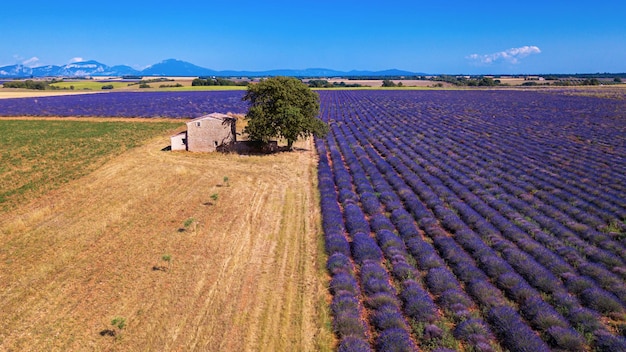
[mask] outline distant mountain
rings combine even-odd
[[[50,65],[31,68],[19,65],[0,67],[0,77],[17,78],[40,77],[76,77],[99,76],[112,76],[136,74],[140,72],[128,66],[118,66],[110,67],[96,61],[91,60],[89,61],[75,62],[60,66]]]
[[[204,68],[198,66],[184,61],[173,59],[168,59],[156,64],[152,65],[141,71],[141,74],[148,76],[212,76],[217,74],[219,72]]]
[[[173,59],[168,59],[141,70],[137,70],[125,65],[108,66],[93,60],[70,63],[62,66],[49,65],[32,68],[21,65],[15,65],[0,67],[0,78],[60,77],[87,77],[110,76],[187,76],[191,77],[202,76],[241,77],[285,76],[308,77],[334,77],[357,76],[401,76],[426,75],[422,73],[416,73],[394,69],[382,71],[361,71],[353,70],[348,72],[322,68],[311,68],[299,70],[289,69],[280,69],[264,71],[240,71],[230,70],[218,71],[205,68],[184,61]]]
[[[141,71],[135,69],[129,66],[125,65],[118,65],[110,67],[111,71],[115,72],[116,74],[112,76],[123,76],[140,75]]]
[[[354,76],[403,76],[424,75],[428,75],[424,73],[416,73],[402,70],[394,69],[388,69],[390,70],[376,71],[359,71],[353,70],[348,72],[347,75]]]
[[[60,66],[48,65],[46,66],[42,66],[31,69],[31,76],[34,77],[44,77],[57,76],[61,76],[61,71],[60,73],[61,68]]]
[[[298,70],[287,70],[289,69],[265,71],[268,73],[268,76],[286,76],[309,77],[327,77],[340,76],[345,75],[345,72],[330,69],[320,68],[308,68],[310,69]]]
[[[32,69],[23,65],[10,65],[12,66],[8,66],[0,67],[0,77],[24,77],[32,75]]]

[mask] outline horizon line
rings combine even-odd
[[[129,65],[121,64],[109,65],[94,59],[75,61],[60,65],[56,64],[49,64],[37,66],[28,66],[23,63],[19,63],[0,66],[0,68],[15,66],[22,66],[31,69],[43,68],[52,66],[61,67],[79,64],[83,63],[94,62],[111,68],[117,66],[126,66],[139,73],[146,71],[156,65],[166,63],[169,61],[174,61],[195,66],[200,69],[214,71],[217,73],[229,72],[238,73],[257,73],[261,74],[273,71],[297,71],[320,70],[336,71],[337,73],[348,74],[352,72],[365,72],[369,74],[375,74],[387,71],[403,71],[405,74],[400,75],[433,76],[537,76],[560,75],[626,75],[626,71],[616,72],[605,71],[587,72],[566,72],[558,73],[554,72],[540,73],[495,73],[491,72],[475,73],[437,73],[417,72],[404,69],[394,68],[390,68],[378,70],[370,69],[355,69],[345,70],[323,67],[291,68],[278,68],[258,70],[242,69],[228,69],[218,70],[197,65],[187,61],[171,58],[165,59],[141,69],[137,69]],[[189,75],[191,76],[180,75],[184,77],[193,77],[198,75]],[[149,76],[168,76],[155,74],[157,75],[146,75]],[[105,77],[111,75],[101,75]],[[390,75],[380,75],[384,77]],[[98,76],[93,74],[89,76]]]

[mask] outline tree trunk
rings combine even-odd
[[[293,142],[295,141],[288,139],[287,141],[288,145],[287,143],[287,148],[290,152],[292,150]]]

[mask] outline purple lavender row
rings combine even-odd
[[[597,260],[610,266],[612,270],[618,270],[624,266],[624,262],[614,255],[596,249],[578,241],[578,247],[589,248],[583,252],[593,260]],[[604,269],[598,268],[594,265],[586,265],[579,259],[573,264],[580,268],[587,269],[586,274],[596,275],[601,275],[600,279],[611,286],[623,293],[623,282],[612,273],[608,272]],[[453,158],[448,158],[447,164],[442,163],[444,154],[430,150],[430,154],[435,155],[435,162],[437,162],[440,170],[444,168],[449,171],[447,173],[460,182],[468,183],[469,181],[463,178],[464,176],[457,172],[462,169],[458,164],[454,164]],[[521,225],[524,220],[519,220],[523,217],[516,215],[505,203],[492,199],[492,203],[496,203],[495,207],[510,219]],[[483,213],[484,217],[495,218],[499,215],[492,210],[490,214]],[[459,161],[465,164],[464,166],[468,167],[470,156],[466,156]],[[498,193],[500,198],[509,197],[506,194]],[[624,252],[622,248],[618,248],[615,252],[620,253]],[[533,227],[527,220],[527,226],[524,228]],[[475,185],[471,188],[475,190],[481,188]],[[578,240],[572,233],[569,237]],[[596,238],[602,238],[605,234],[600,234]],[[514,198],[510,202],[520,201]],[[541,229],[534,228],[535,233]],[[605,242],[607,247],[611,242]],[[549,218],[545,221],[552,221]],[[513,227],[514,230],[520,230],[514,227]],[[486,186],[485,182],[481,185]],[[494,188],[492,187],[492,193]]]
[[[623,136],[622,139],[623,141]]]
[[[513,192],[513,194],[517,195],[524,199],[533,200],[531,197],[526,197],[523,191],[514,188],[508,183],[497,177],[501,176],[485,175],[485,177],[475,177],[477,181],[490,190],[491,193],[495,192],[500,188],[496,184],[504,183],[508,185],[507,188]],[[595,242],[599,242],[602,247],[612,250],[616,253],[621,253],[625,252],[620,248],[615,250],[615,246],[622,247],[615,242],[610,240],[605,234],[598,234],[595,238]],[[467,169],[486,167],[479,162],[473,159],[471,155],[467,154],[461,154],[457,162]],[[535,204],[534,207],[548,209],[549,215],[554,215],[555,210],[550,211],[548,206],[541,204]],[[609,260],[607,256],[606,261],[615,263],[615,258]],[[504,192],[501,193],[505,195],[497,195],[500,197],[507,195],[509,195]],[[486,177],[493,181],[487,182]],[[514,199],[518,202],[523,202],[516,198]],[[534,209],[530,210],[538,214]],[[433,153],[432,149],[429,153]],[[576,245],[580,246],[581,244]]]
[[[514,158],[519,156],[519,148],[523,145],[525,158],[521,166],[526,167],[526,170],[539,170],[548,165],[547,170],[561,174],[565,171],[571,176],[578,178],[583,178],[587,177],[601,185],[616,187],[623,195],[625,182],[624,178],[620,176],[625,173],[624,160],[619,148],[615,150],[603,150],[599,147],[594,147],[584,144],[584,148],[580,148],[581,143],[573,143],[569,141],[569,136],[563,135],[559,136],[558,131],[550,131],[551,135],[536,143],[528,143],[526,134],[522,135],[512,135],[507,127],[507,141],[499,141],[498,150],[505,155],[512,154]],[[542,129],[534,129],[528,132],[535,134],[540,133]],[[563,116],[562,118],[573,120],[572,116]],[[511,159],[502,159],[507,163]],[[557,132],[557,137],[551,134]],[[613,128],[621,128],[617,125]],[[566,182],[567,178],[561,180]]]
[[[557,227],[563,229],[563,233],[577,243],[576,246],[580,248],[590,248],[584,242],[580,242],[575,235],[553,220],[556,218],[564,218],[564,215],[560,214],[558,210],[529,195],[522,189],[513,184],[517,181],[508,177],[506,172],[496,173],[493,171],[477,177],[475,182],[481,183],[484,188],[489,189],[489,193],[495,194],[499,197],[509,197],[507,202],[512,203],[521,204],[532,203],[532,207],[528,206],[526,211],[536,215],[525,214],[538,219],[542,218],[541,225],[547,228]],[[622,259],[616,259],[614,255],[599,253],[597,259],[612,267],[622,266],[624,251],[623,246],[616,241],[614,241],[607,235],[603,233],[599,233],[581,224],[575,223],[569,220],[565,220],[570,226],[575,228],[579,231],[586,231],[591,234],[584,236],[591,239],[594,244],[598,244],[603,248],[616,254],[622,255]],[[450,160],[458,163],[457,170],[473,170],[478,173],[487,166],[468,152],[458,151],[459,158],[450,158]],[[588,249],[583,253],[596,257],[596,254],[590,254],[593,250]],[[550,217],[540,214],[539,210],[542,211]],[[438,153],[443,154],[443,150]],[[431,149],[430,153],[434,153]],[[500,185],[506,189],[502,189]]]
[[[330,291],[333,296],[331,304],[331,309],[333,316],[333,328],[339,339],[338,351],[371,351],[369,343],[369,330],[364,319],[364,308],[360,300],[361,294],[359,286],[355,276],[355,268],[350,256],[350,246],[344,234],[345,230],[343,223],[343,217],[337,201],[337,195],[332,172],[327,157],[325,144],[323,140],[318,139],[314,142],[319,156],[318,175],[318,185],[320,190],[322,217],[322,223],[324,231],[326,251],[329,256],[327,263],[327,269],[332,276],[330,284]]]
[[[374,232],[377,241],[391,267],[391,273],[402,288],[400,296],[405,314],[414,321],[414,328],[423,344],[431,345],[444,337],[445,332],[437,325],[432,323],[438,320],[436,308],[431,298],[415,279],[420,275],[411,264],[402,239],[395,234],[396,227],[381,211],[381,205],[369,180],[370,176],[361,168],[356,157],[352,152],[352,147],[356,151],[358,147],[355,140],[349,135],[342,135],[333,125],[333,133],[337,137],[344,161],[353,177],[363,207],[369,216],[371,227]],[[449,310],[455,307],[450,297],[462,297],[460,299],[466,301],[464,293],[459,290],[454,291],[450,290],[441,296],[448,298],[443,306]],[[489,347],[488,338],[479,338],[476,334],[472,334],[472,338],[478,343]],[[458,309],[455,311],[467,315],[467,309]],[[477,320],[474,325],[480,325]],[[484,351],[492,350],[483,348]]]
[[[600,241],[603,237],[606,238],[606,235],[597,233],[598,232],[592,232],[593,236],[593,238],[597,240],[600,239]],[[503,177],[506,177],[506,174],[504,174]],[[572,222],[568,222],[568,224],[570,223]],[[607,242],[605,241],[605,243],[609,243]],[[570,225],[573,226],[575,225]],[[554,215],[554,212],[553,213]],[[589,239],[589,236],[588,237]]]
[[[508,134],[506,140],[498,140],[498,145],[493,145],[486,140],[481,147],[485,150],[492,150],[491,155],[498,153],[507,157],[498,158],[498,164],[509,165],[507,172],[516,173],[516,176],[526,177],[526,174],[532,174],[528,181],[543,180],[548,183],[539,184],[540,188],[553,189],[575,189],[579,186],[584,187],[585,183],[576,183],[571,185],[567,183],[581,178],[581,174],[567,173],[566,168],[575,171],[586,170],[595,170],[591,173],[587,172],[582,173],[582,177],[590,178],[594,182],[592,191],[598,189],[606,181],[623,179],[625,169],[623,156],[615,151],[610,155],[603,154],[592,157],[584,157],[579,150],[565,150],[559,145],[550,149],[559,151],[550,151],[547,155],[542,153],[542,146],[529,143],[520,137],[515,138]],[[605,172],[607,168],[606,162],[609,157],[617,158],[616,162],[611,161],[612,172]],[[611,201],[620,202],[624,205],[624,193],[622,188],[621,196],[613,197]],[[451,133],[449,137],[460,143],[465,142]],[[571,161],[584,163],[574,168],[570,167]],[[558,196],[567,199],[567,193],[561,191]],[[604,193],[613,193],[616,191],[605,187]],[[619,216],[623,217],[626,213],[623,206]],[[519,154],[520,147],[524,147],[524,155]],[[533,158],[529,151],[533,151],[536,156]],[[479,126],[475,134],[485,126]],[[594,164],[594,158],[598,158],[599,162]],[[546,163],[546,159],[550,159],[550,164]],[[580,195],[585,196],[588,192],[584,192]],[[564,161],[565,156],[571,160]],[[558,169],[550,165],[558,165]],[[594,201],[597,197],[588,199]],[[601,208],[607,208],[605,203]],[[558,139],[559,143],[564,139]]]
[[[548,166],[554,170],[557,170],[553,165],[558,165],[558,172],[568,168],[573,174],[577,174],[577,178],[582,175],[592,177],[602,183],[609,181],[616,181],[623,185],[623,179],[619,177],[615,179],[604,179],[600,177],[607,171],[616,175],[621,175],[624,171],[623,162],[607,165],[607,157],[623,159],[618,151],[613,151],[609,154],[603,152],[599,153],[596,149],[588,146],[580,148],[580,143],[570,142],[569,136],[563,135],[559,136],[559,131],[546,130],[550,131],[550,137],[543,138],[529,143],[529,139],[545,131],[536,127],[524,130],[529,123],[525,121],[513,121],[509,120],[507,125],[500,124],[489,127],[491,138],[485,138],[485,144],[489,147],[489,141],[494,140],[498,143],[497,149],[490,151],[495,155],[502,156],[511,154],[518,156],[520,147],[524,147],[524,158],[523,166],[538,169]],[[484,121],[479,121],[477,125],[467,124],[463,126],[468,130],[474,129],[474,136],[480,135],[486,128]],[[507,136],[506,140],[499,140],[498,136]],[[562,116],[571,121],[571,116]],[[592,170],[597,171],[592,173],[582,170]],[[510,161],[506,157],[501,161]],[[446,124],[452,121],[441,121]]]
[[[623,193],[617,193],[606,186],[601,194],[599,188],[592,188],[584,184],[574,182],[579,176],[566,173],[563,169],[558,176],[539,167],[527,168],[523,170],[519,169],[519,162],[514,155],[503,163],[503,168],[510,177],[515,177],[525,182],[526,188],[533,191],[534,195],[544,200],[549,200],[563,211],[579,208],[585,212],[570,212],[571,215],[588,224],[598,229],[604,229],[607,223],[616,218],[626,218],[626,203],[622,197]],[[575,204],[576,208],[572,207],[570,203]]]
[[[245,113],[248,107],[246,103],[242,101],[244,91],[212,91],[208,92],[113,92],[78,95],[66,95],[50,97],[0,99],[0,116],[48,116],[111,117],[141,117],[148,118],[157,117],[178,118],[182,117],[191,118],[218,111],[220,112]]]
[[[529,331],[523,322],[518,316],[515,324],[511,325],[511,330],[504,329],[509,332],[510,333],[505,334],[507,338],[505,340],[509,346],[514,346],[518,343],[524,343],[532,345],[535,343],[538,350],[541,350],[542,342],[536,338],[536,335]],[[447,286],[456,281],[453,275],[443,267],[439,267],[428,276],[428,283],[432,289],[437,293],[448,292],[447,290],[453,290],[453,286]],[[385,168],[385,163],[381,158],[376,159],[376,153],[372,156],[376,161],[376,165],[384,170],[389,170],[389,167]],[[484,287],[490,287],[487,285],[481,285],[476,282],[475,288]],[[437,236],[436,239],[443,241],[444,236]],[[391,173],[384,175],[388,177],[392,175]],[[465,271],[464,274],[468,275],[469,271]],[[491,300],[492,304],[496,302],[495,300]],[[455,251],[448,251],[449,254]],[[383,194],[381,192],[381,198],[383,198]]]
[[[585,269],[585,274],[590,274],[594,276],[600,276],[601,280],[604,284],[603,286],[620,297],[626,297],[626,288],[622,280],[612,273],[593,265],[587,265],[579,263],[579,268]],[[451,181],[448,175],[455,175],[454,168],[449,165],[442,162],[443,158],[437,158],[435,155],[433,162],[437,163],[437,168],[432,168],[431,174],[436,175],[447,185],[455,186],[458,194],[469,196],[471,192],[462,186]],[[499,220],[501,224],[500,228],[510,231],[520,231],[517,227],[502,218],[503,217],[492,209],[485,208],[482,215],[490,218],[492,222]],[[621,266],[624,264],[616,257],[608,257]],[[448,173],[441,172],[442,168],[448,170]],[[463,176],[458,174],[457,179]],[[415,170],[417,165],[413,164]],[[404,152],[410,152],[408,149]],[[446,183],[445,179],[449,181]]]
[[[418,332],[422,339],[432,341],[440,338],[442,333],[441,329],[435,325],[426,323],[433,322],[436,317],[436,309],[430,297],[413,278],[417,274],[412,266],[407,263],[406,254],[402,241],[392,232],[393,226],[387,217],[382,214],[380,204],[366,176],[355,162],[353,155],[343,142],[344,138],[339,138],[339,143],[342,148],[342,158],[337,158],[338,162],[343,159],[349,167],[358,195],[348,190],[344,193],[344,201],[356,204],[359,199],[370,218],[371,229],[375,231],[377,240],[391,264],[393,276],[401,282],[402,290],[400,296],[403,302],[404,310],[408,312],[408,316],[424,326],[423,331]],[[369,305],[377,306],[383,303],[388,304],[396,300],[390,295],[378,292],[369,299]],[[395,338],[386,340],[390,342],[396,340],[401,336],[397,330],[391,335]],[[358,259],[362,256],[357,246],[355,254]],[[383,350],[387,350],[393,346],[378,346]],[[349,138],[345,140],[352,146],[355,142]],[[370,263],[362,268],[371,267]]]
[[[503,111],[493,113],[497,113],[498,118],[490,118],[489,114],[490,110],[484,103],[481,109],[487,112],[483,114],[476,113],[476,117],[470,114],[457,114],[452,108],[444,112],[452,114],[452,117],[438,120],[439,123],[445,124],[446,122],[451,123],[463,124],[464,130],[456,129],[452,129],[455,133],[446,134],[449,129],[445,128],[436,128],[431,132],[435,132],[446,138],[451,138],[458,134],[462,134],[471,138],[475,138],[476,136],[483,137],[481,141],[481,148],[489,148],[488,140],[497,137],[498,148],[494,148],[481,150],[486,153],[485,158],[500,160],[505,160],[510,156],[507,154],[503,154],[501,146],[511,139],[511,134],[516,131],[506,131],[506,138],[503,131],[498,132],[503,127],[504,123],[509,124],[517,121],[515,117],[517,113],[512,114],[508,112],[508,115],[515,115],[509,118]],[[611,162],[613,167],[620,166],[623,170],[624,166],[623,144],[624,146],[624,134],[615,133],[610,131],[624,131],[624,121],[607,121],[607,117],[600,117],[595,124],[591,126],[590,130],[596,130],[597,138],[601,138],[599,133],[605,133],[603,139],[610,138],[609,143],[617,143],[613,146],[614,152],[608,155],[604,153],[600,156],[605,160],[608,158],[616,158],[617,163]],[[471,121],[477,121],[479,130],[474,133],[468,133],[466,125],[471,125]],[[533,133],[541,133],[542,129],[536,127],[523,135],[526,139],[531,138]],[[452,103],[446,102],[441,102],[442,106],[440,109],[444,109],[452,104],[459,99],[455,96],[449,96]],[[525,144],[523,141],[515,141],[513,147],[518,148],[521,146],[532,146],[527,140]],[[614,171],[610,174],[612,177],[604,179],[610,180],[622,177],[623,173]],[[538,168],[540,169],[549,166],[543,161],[540,154],[539,157],[535,156],[537,162],[542,161]],[[595,179],[593,187],[602,187],[602,179]],[[595,177],[596,172],[592,172],[586,171],[584,175],[589,178]],[[552,169],[552,173],[563,174],[563,166],[558,169]],[[567,117],[567,115],[557,111],[562,116],[561,120],[568,121],[573,119]],[[550,131],[550,136],[558,135],[560,131],[547,129],[546,130]],[[608,126],[604,129],[596,127],[615,122],[615,126]],[[518,93],[515,97],[521,97],[530,96],[527,94],[522,94]],[[578,175],[570,175],[569,179],[575,176],[577,179],[582,177]],[[476,102],[469,102],[467,104],[470,108]],[[528,115],[534,115],[535,111],[528,111]],[[558,140],[567,142],[567,138],[561,138]],[[522,105],[517,102],[513,102],[519,107]],[[526,155],[526,162],[531,159]],[[551,101],[546,104],[555,105]],[[523,119],[524,121],[532,118],[530,117]],[[585,107],[579,104],[578,108]],[[410,114],[416,114],[412,110]],[[571,116],[576,112],[570,112]],[[434,128],[431,126],[425,126],[428,128]],[[569,181],[566,178],[563,182]],[[542,119],[533,119],[532,121],[538,120]],[[577,156],[580,159],[579,155],[573,154]],[[597,101],[603,102],[601,99]],[[600,113],[604,113],[603,109]],[[622,153],[618,153],[621,149]],[[606,193],[605,189],[602,193]],[[542,158],[545,159],[545,154]],[[621,197],[622,201],[625,198]],[[611,107],[616,109],[618,107]],[[599,169],[592,169],[594,171]],[[398,97],[393,97],[399,99]],[[467,117],[467,115],[472,117]],[[555,118],[554,120],[559,120]],[[488,137],[490,135],[493,137]]]
[[[544,320],[547,315],[558,317],[558,313],[553,310],[546,312],[547,307],[543,301],[537,299],[531,304],[527,302],[523,307],[526,316],[531,318],[534,323],[544,330],[551,330],[545,334],[557,344],[562,343],[566,343],[570,348],[574,345],[581,349],[585,345],[582,341],[582,337],[568,327],[567,323],[561,318],[557,321],[559,329],[554,326],[539,326],[538,322]],[[532,295],[532,290],[528,285],[524,286],[523,280],[515,274],[510,267],[506,267],[506,262],[500,260],[500,264],[505,267],[504,274],[499,277],[500,281],[505,278],[509,281],[513,280],[518,285],[522,284],[521,289],[516,290],[508,290],[509,294],[513,293],[513,298],[517,300],[527,298],[523,295]],[[534,308],[534,312],[541,311],[541,314],[535,314],[531,316],[528,312],[540,303],[544,305],[543,309],[538,309]],[[557,340],[558,336],[563,336],[563,332],[568,332],[568,337],[567,341]],[[436,241],[442,241],[447,237],[442,233],[433,238]],[[398,169],[396,164],[393,164],[397,171],[406,176],[409,173],[403,173]],[[448,245],[455,245],[454,241],[448,241]],[[431,229],[430,234],[431,236],[435,235]],[[491,256],[495,261],[498,256]],[[450,253],[459,252],[460,251],[449,251]],[[509,338],[516,336],[513,333]],[[535,292],[534,297],[539,297]],[[482,255],[489,255],[483,252]],[[483,244],[479,240],[477,243]],[[439,212],[444,211],[440,208]],[[431,199],[435,199],[434,195]]]
[[[580,113],[576,110],[585,110],[586,106],[577,101],[576,109],[563,111],[556,110],[559,104],[552,101],[545,101],[543,105],[554,108],[555,113],[545,118],[536,118],[537,111],[547,110],[545,108],[532,110],[525,114],[520,112],[522,105],[519,101],[507,102],[515,105],[515,110],[505,111],[493,111],[493,103],[488,106],[480,106],[481,112],[476,109],[476,114],[468,113],[475,103],[470,101],[461,113],[452,109],[445,109],[460,99],[456,96],[450,96],[451,103],[443,102],[439,109],[454,116],[439,120],[439,124],[452,124],[462,122],[464,127],[461,131],[454,129],[455,134],[445,133],[449,130],[445,128],[438,129],[436,132],[445,136],[453,136],[460,133],[471,138],[478,136],[482,138],[481,147],[489,147],[488,140],[498,136],[498,146],[493,150],[486,150],[486,157],[499,160],[506,160],[500,153],[503,145],[517,133],[523,132],[525,140],[516,140],[512,145],[514,151],[521,146],[532,146],[535,142],[529,143],[528,139],[544,130],[553,132],[558,136],[559,130],[550,129],[550,119],[557,121],[572,121],[571,116]],[[589,120],[598,120],[587,126],[581,123],[585,128],[595,132],[595,139],[612,142],[612,152],[606,152],[598,153],[598,158],[603,161],[610,160],[609,166],[605,165],[601,168],[591,169],[586,170],[584,176],[594,178],[598,171],[613,167],[619,167],[622,171],[624,167],[624,157],[623,153],[625,145],[624,134],[624,119],[619,117],[619,113],[615,116],[620,107],[611,105],[620,104],[623,111],[623,102],[616,102],[597,99],[593,101],[598,110],[596,115],[590,116]],[[527,125],[536,124],[531,131],[526,132],[523,125],[515,129],[502,131],[503,127],[521,121]],[[603,182],[621,178],[624,173],[615,171],[610,173],[611,177],[596,180],[593,186],[602,186]],[[566,135],[559,136],[558,143],[554,148],[559,147],[564,143],[569,143]],[[478,126],[474,132],[469,132],[472,122],[476,122]],[[563,166],[552,170],[553,173],[562,174]],[[519,94],[515,97],[520,99],[534,94]],[[536,140],[540,143],[547,139],[554,140],[554,136]],[[594,162],[588,158],[584,159],[578,157],[572,160],[582,159],[586,162]],[[573,126],[557,126],[570,130]],[[540,154],[538,160],[545,159],[545,155]],[[571,175],[580,179],[581,175]],[[494,113],[494,118],[491,117],[490,113]],[[516,116],[523,116],[522,120]],[[587,101],[583,103],[589,104],[591,102]],[[410,114],[416,114],[412,110]],[[596,148],[593,144],[590,148]],[[547,166],[543,162],[543,167]],[[496,95],[508,94],[504,93]]]
[[[403,239],[411,242],[412,249],[415,253],[418,247],[430,248],[429,254],[436,256],[434,249],[422,240],[410,215],[401,207],[397,206],[402,203],[395,195],[392,188],[388,186],[378,171],[369,161],[350,134],[342,134],[340,140],[344,139],[359,156],[354,156],[349,149],[344,149],[344,156],[354,175],[362,172],[356,160],[357,159],[368,169],[367,176],[381,194],[381,199],[386,205],[386,210],[391,211],[394,224],[386,217],[379,212],[379,206],[370,214],[372,218],[371,223],[376,232],[379,243],[392,263],[394,276],[403,283],[402,299],[405,303],[405,313],[424,328],[418,334],[424,336],[422,340],[428,345],[432,339],[442,338],[443,330],[432,323],[437,318],[429,296],[424,292],[419,283],[413,280],[414,272],[407,262]],[[488,327],[479,317],[471,317],[470,310],[476,310],[470,298],[460,289],[460,285],[449,271],[445,269],[444,262],[439,259],[436,266],[425,268],[427,272],[426,277],[429,288],[437,298],[444,311],[459,323],[454,331],[454,337],[464,341],[478,350],[485,351],[492,351],[491,343],[495,343]],[[402,239],[392,232],[396,225]]]
[[[369,227],[358,207],[349,201],[353,198],[348,195],[352,186],[349,181],[350,176],[341,163],[341,155],[339,155],[335,145],[331,139],[329,146],[335,181],[339,191],[339,197],[344,208],[346,229],[352,238],[351,244],[353,256],[360,265],[360,280],[363,291],[368,298],[367,305],[371,312],[370,320],[377,333],[376,340],[376,346],[382,350],[388,350],[392,347],[398,350],[414,350],[415,346],[411,340],[406,323],[400,312],[394,297],[394,288],[389,285],[389,276],[379,262],[382,254],[375,242],[369,235]]]
[[[528,192],[532,191],[535,196],[553,201],[564,212],[574,208],[568,203],[575,203],[577,207],[587,212],[573,211],[569,213],[579,220],[599,229],[605,228],[607,223],[616,218],[626,217],[626,201],[618,195],[608,196],[616,192],[607,188],[600,198],[597,187],[593,189],[586,187],[583,192],[579,187],[584,187],[584,184],[567,184],[580,177],[576,175],[564,175],[570,178],[560,177],[553,172],[548,173],[543,165],[530,166],[529,159],[527,155],[522,158],[518,157],[512,150],[507,154],[507,158],[503,158],[496,163],[491,160],[485,162],[504,171],[503,176],[517,179],[524,182]],[[466,140],[450,137],[460,145],[472,150],[474,146],[466,145]],[[493,147],[486,143],[482,148],[487,149]],[[560,170],[559,174],[563,174],[564,170]],[[601,200],[608,197],[608,201]]]
[[[571,310],[577,310],[578,316],[568,317],[576,323],[581,323],[585,319],[580,319],[581,313],[589,315],[589,312],[585,312],[576,302],[564,301],[559,298],[566,297],[563,288],[559,288],[556,284],[558,280],[544,269],[526,258],[524,254],[516,251],[514,247],[507,246],[506,243],[500,242],[499,246],[503,252],[509,263],[514,263],[517,270],[526,273],[526,277],[530,278],[532,284],[546,292],[550,293],[556,297],[552,300],[560,306],[566,305]],[[463,204],[456,204],[458,210],[460,206],[460,211],[464,221],[473,224],[482,232],[489,232],[493,233],[493,228],[490,229],[488,225],[480,224],[480,218],[473,214],[471,210],[462,208]],[[621,309],[617,302],[605,293],[600,297],[603,299],[591,299],[591,294],[599,292],[596,290],[589,290],[583,297],[588,296],[587,299],[593,302],[601,302],[602,305],[612,310],[616,307],[618,313]],[[571,334],[567,341],[568,347],[571,351],[573,340]],[[588,332],[606,333],[607,329],[601,330],[595,329]],[[532,305],[536,307],[539,301],[537,297]],[[460,192],[467,192],[467,190],[460,190],[456,187],[455,191]],[[489,261],[489,266],[493,268],[495,263]],[[561,337],[565,336],[562,331],[557,335]],[[495,218],[499,215],[491,213],[491,217]],[[472,206],[476,206],[475,202],[468,201]],[[550,309],[544,308],[543,312],[550,312]],[[567,327],[559,326],[559,329],[567,329]],[[506,268],[502,268],[502,272],[506,272]],[[496,239],[489,239],[495,243]],[[458,232],[456,238],[460,238]]]
[[[608,302],[607,305],[609,304]]]
[[[517,221],[520,218],[508,205],[494,198],[487,198],[492,201],[487,203],[495,204],[497,210],[489,207],[466,189],[455,181],[447,180],[446,185],[453,187],[456,193],[461,195],[463,200],[482,215],[490,219],[491,222],[499,226],[499,228],[504,229],[502,233],[524,249],[524,250],[533,255],[533,257],[552,270],[555,274],[560,276],[576,272],[575,268],[566,264],[561,258],[548,251],[525,234],[522,230],[535,230],[536,238],[540,233],[540,229],[532,227],[532,223],[526,222],[527,226],[524,226],[524,222]],[[575,253],[571,253],[570,257],[578,258],[574,263],[579,272],[584,275],[589,275],[596,278],[602,286],[608,289],[621,297],[624,291],[623,281],[618,277],[595,264],[587,263],[584,259],[577,257]],[[614,257],[610,257],[615,265],[620,265],[619,259]],[[552,246],[560,246],[559,242],[546,242]],[[503,218],[503,215],[517,223],[512,224]],[[447,173],[453,176],[458,175],[453,171]]]
[[[336,182],[339,192],[339,198],[343,207],[346,228],[352,240],[352,254],[360,269],[360,281],[363,292],[366,297],[366,305],[369,309],[370,321],[376,332],[375,337],[375,345],[378,350],[412,351],[418,349],[411,338],[408,325],[401,311],[399,302],[396,298],[396,291],[386,270],[382,265],[383,254],[377,243],[370,235],[371,229],[365,215],[357,204],[358,198],[353,191],[352,177],[343,162],[343,158],[336,143],[335,139],[331,136],[327,139]]]
[[[559,222],[553,219],[561,217],[557,211],[532,199],[528,203],[508,193],[498,186],[490,189],[493,196],[482,195],[482,199],[489,199],[495,209],[512,220],[527,232],[550,247],[561,246],[565,243],[569,243],[579,250],[586,259],[577,254],[575,250],[565,257],[569,262],[578,267],[588,260],[601,264],[619,275],[623,280],[625,272],[621,271],[624,267],[623,246],[617,242],[611,240],[604,234],[598,234],[594,237],[584,236],[591,239],[592,245],[582,240]],[[518,194],[513,186],[504,183],[504,188]],[[552,235],[547,235],[547,231],[561,238],[563,243],[556,239],[551,240]],[[501,183],[494,180],[492,185]],[[595,248],[596,244],[603,249]],[[520,212],[519,215],[513,208]],[[528,217],[529,221],[523,217]],[[540,210],[544,211],[543,215]]]
[[[567,288],[574,294],[579,295],[584,302],[592,308],[604,314],[611,315],[622,311],[620,304],[615,301],[615,297],[595,288],[595,284],[582,277],[570,273],[574,271],[570,266],[569,270],[560,258],[551,258],[545,254],[545,248],[538,246],[530,241],[520,239],[513,226],[507,230],[508,235],[516,239],[516,243],[534,255],[538,260],[547,265],[556,272],[560,271],[562,279],[566,282]],[[586,311],[570,297],[561,293],[555,293],[552,298],[553,304],[561,307],[567,314],[567,318],[580,329],[596,335],[596,344],[601,345],[611,341],[612,337],[605,328],[593,323],[592,316],[598,323],[598,317],[594,313]],[[597,272],[600,268],[590,264],[582,265],[578,268],[582,273],[602,278],[601,284],[605,287],[617,284],[620,289],[624,287],[620,280],[611,280],[606,273]],[[476,203],[464,198],[473,208],[480,208]],[[497,219],[498,214],[493,213],[489,217]],[[505,213],[502,208],[498,208],[499,211]],[[618,341],[613,341],[612,344],[621,343]],[[590,271],[596,270],[596,274]]]

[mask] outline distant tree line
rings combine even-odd
[[[425,80],[429,79],[425,76],[415,75],[409,75],[405,76],[350,76],[346,77],[346,79],[351,80],[382,80],[386,79],[393,80]]]
[[[452,84],[458,86],[496,86],[501,85],[501,81],[490,77],[470,77],[470,78],[463,76],[454,76],[442,75],[432,78],[431,80],[444,82]]]
[[[357,87],[363,87],[361,86],[363,85],[354,83],[350,84],[346,84],[344,81],[338,82],[328,82],[327,80],[319,79],[311,79],[313,80],[309,80],[307,84],[311,88],[336,88]]]
[[[42,81],[26,80],[24,81],[13,81],[5,82],[3,85],[4,88],[18,88],[38,90],[43,90],[50,89],[50,81]]]
[[[389,79],[384,79],[382,82],[382,87],[402,87],[403,85],[403,83],[401,82],[395,83],[393,80]]]
[[[140,85],[140,88],[145,88],[145,85],[147,85],[150,83],[154,83],[165,82],[174,81],[174,79],[171,79],[163,77],[157,77],[159,78],[147,79],[143,79],[136,82],[132,82],[128,84],[128,86],[139,85]]]
[[[62,80],[57,80],[53,79],[51,80],[32,80],[18,80],[5,82],[3,85],[4,88],[17,88],[37,90],[52,90],[69,89],[67,88],[61,88],[50,85],[52,84],[62,82]],[[73,86],[70,88],[73,89]]]
[[[213,77],[205,78],[201,77],[193,80],[192,82],[192,86],[246,86],[250,83],[246,81],[234,81],[226,79],[220,78],[211,78]]]
[[[183,87],[183,85],[179,83],[175,83],[177,84],[163,84],[159,85],[159,88],[174,88]]]

